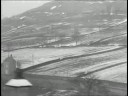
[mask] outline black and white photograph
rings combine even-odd
[[[127,0],[1,0],[1,96],[127,96]]]

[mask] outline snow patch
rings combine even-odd
[[[9,31],[17,30],[16,29],[18,28],[14,28]]]
[[[21,24],[23,25],[16,27],[19,28],[26,26],[25,24]]]
[[[127,22],[127,18],[125,18],[125,19],[119,22],[115,22],[111,23],[111,26],[114,26],[119,25],[123,23]]]
[[[23,27],[27,25],[23,24],[21,26]]]
[[[65,22],[62,24],[66,25],[70,25],[72,23]]]
[[[107,1],[111,3],[116,2],[112,0],[111,0]]]
[[[50,8],[52,10],[56,8],[58,6],[54,6]]]
[[[63,11],[62,14],[65,14]]]
[[[96,2],[102,4],[104,2],[101,1]]]
[[[19,18],[22,19],[23,19],[27,16],[23,16],[21,17]]]
[[[48,14],[50,12],[45,12],[43,13]]]
[[[94,2],[88,2],[86,3],[92,4],[96,3]]]
[[[46,16],[53,15],[53,13],[49,12],[45,12],[44,13],[48,15]]]
[[[104,23],[105,22],[109,21],[107,19],[103,19]]]
[[[52,24],[55,25],[59,25],[63,24],[61,21],[60,23]]]

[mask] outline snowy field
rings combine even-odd
[[[24,49],[16,50],[9,53],[13,55],[15,59],[21,62],[23,68],[45,62],[51,60],[68,57],[81,55],[85,54],[84,55],[92,54],[93,55],[82,57],[76,58],[68,60],[60,61],[62,62],[54,63],[49,65],[43,66],[39,68],[28,71],[27,73],[34,74],[58,76],[65,76],[72,77],[76,76],[80,73],[84,73],[94,71],[103,68],[113,65],[117,65],[116,64],[119,66],[116,66],[102,70],[98,72],[94,73],[98,78],[105,80],[109,80],[113,81],[122,82],[126,83],[127,79],[126,78],[127,70],[126,72],[127,52],[127,48],[119,49],[121,50],[109,51],[110,50],[119,48],[119,46],[109,46],[107,47],[83,47],[65,48],[35,48],[28,49],[30,48]],[[2,62],[8,55],[9,54],[5,52],[2,52],[2,58],[1,56]],[[99,52],[103,52],[105,53],[97,54]],[[117,64],[122,63],[124,64],[119,65]],[[106,52],[103,51],[108,51]]]
[[[94,71],[103,68],[115,65],[116,66],[112,67],[102,70],[98,72],[96,72],[96,76],[101,79],[113,81],[121,82],[125,83],[127,81],[126,74],[127,52],[126,48],[119,50],[105,53],[99,54],[95,54],[90,56],[77,58],[69,60],[62,61],[57,63],[55,63],[48,65],[40,67],[41,68],[34,69],[26,73],[35,74],[56,76],[60,76],[73,77],[80,73],[84,73]],[[105,74],[106,72],[106,76]],[[110,75],[110,79],[109,77]]]
[[[48,61],[60,58],[62,58],[74,56],[85,54],[89,54],[97,52],[105,51],[115,49],[119,47],[117,46],[109,46],[107,47],[84,47],[68,48],[31,48],[16,50],[9,53],[10,54],[12,54],[15,59],[21,62],[22,66],[22,68],[24,68],[34,65]],[[8,55],[8,53],[6,52],[2,52],[1,61],[2,63],[3,61]]]
[[[117,66],[116,66],[112,68],[106,69],[102,71],[97,72],[94,74],[100,78],[98,79],[109,80],[118,82],[127,83],[127,63],[124,63],[124,64]],[[109,78],[108,79],[108,77],[109,77]]]

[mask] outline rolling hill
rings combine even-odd
[[[21,14],[8,18],[4,18],[2,21],[2,49],[7,50],[29,47],[37,46],[40,47],[61,47],[68,46],[66,47],[73,46],[84,45],[88,46],[95,45],[110,45],[114,44],[123,45],[127,45],[126,43],[126,39],[127,35],[122,35],[127,33],[127,5],[125,1],[112,1],[114,2],[100,1],[95,2],[89,1],[73,1],[75,2],[69,1],[52,1],[50,2],[45,4],[37,8],[32,9]]]

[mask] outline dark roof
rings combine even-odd
[[[17,61],[12,57],[14,56],[11,55],[7,57],[4,61],[4,62],[8,62],[13,63]]]

